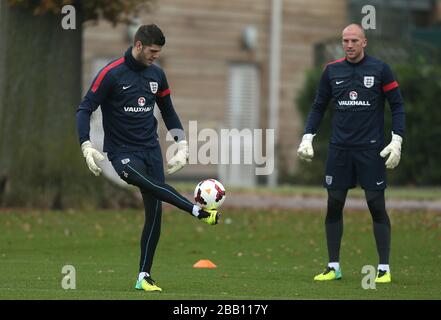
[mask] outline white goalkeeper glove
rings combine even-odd
[[[392,132],[392,139],[390,143],[381,151],[380,156],[384,158],[389,154],[390,154],[385,164],[388,169],[394,169],[399,164],[401,156],[401,151],[402,137],[398,135],[397,135]]]
[[[312,142],[315,135],[316,134],[304,134],[302,138],[302,140],[299,146],[297,151],[297,155],[303,160],[309,162],[311,162],[314,155],[314,151],[312,146]]]
[[[86,160],[87,165],[89,169],[95,176],[99,176],[102,170],[101,168],[97,166],[96,162],[104,160],[104,156],[97,150],[93,147],[90,141],[86,141],[81,145],[81,149]]]
[[[172,157],[168,163],[168,171],[167,169],[168,174],[172,174],[183,168],[187,163],[187,162],[189,155],[189,150],[188,143],[186,140],[182,140],[177,143],[178,145],[178,150],[175,156]]]

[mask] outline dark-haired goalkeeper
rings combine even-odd
[[[110,63],[98,73],[77,111],[77,127],[82,151],[89,169],[97,176],[102,172],[96,163],[105,157],[91,145],[89,134],[91,113],[101,106],[104,131],[104,150],[119,176],[125,181],[140,188],[145,208],[145,222],[141,238],[141,250],[138,279],[134,288],[147,291],[163,291],[152,280],[150,272],[160,234],[163,200],[195,216],[204,222],[211,225],[217,224],[219,216],[216,210],[203,210],[178,193],[174,188],[164,183],[163,161],[157,134],[157,121],[153,113],[155,102],[160,109],[162,117],[168,130],[174,133],[174,138],[177,144],[177,153],[168,163],[168,173],[171,174],[181,169],[187,162],[189,150],[182,125],[174,109],[170,96],[170,91],[164,71],[153,63],[158,58],[165,43],[165,38],[161,30],[155,25],[145,25],[140,27],[136,33],[133,46],[128,49],[122,57]]]
[[[389,262],[391,235],[391,225],[385,206],[386,168],[393,169],[400,163],[402,138],[404,133],[405,117],[402,98],[398,84],[389,66],[383,62],[365,54],[364,49],[368,42],[360,25],[352,24],[343,29],[342,40],[345,57],[327,64],[323,72],[317,94],[308,118],[302,141],[297,152],[299,157],[306,161],[311,161],[314,155],[312,142],[330,100],[334,99],[334,110],[331,135],[324,184],[328,191],[327,213],[325,224],[329,261],[325,271],[313,279],[319,281],[341,279],[342,275],[340,264],[340,247],[343,231],[343,210],[348,189],[356,187],[357,181],[364,190],[367,202],[373,221],[373,228],[379,260],[376,282],[381,283],[391,282],[391,276]],[[386,98],[389,103],[392,115],[392,140],[385,148],[384,129],[384,108]]]

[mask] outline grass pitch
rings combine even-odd
[[[312,281],[313,276],[323,270],[327,261],[323,212],[251,211],[231,211],[224,213],[221,225],[209,226],[186,214],[169,209],[164,212],[162,232],[151,275],[164,291],[160,293],[146,293],[133,290],[138,270],[139,241],[143,220],[142,211],[59,212],[21,211],[4,211],[0,213],[0,299],[227,299],[441,299],[441,275],[439,268],[441,261],[441,213],[391,211],[392,237],[391,267],[393,284],[377,285],[376,290],[363,290],[361,284],[363,276],[361,272],[363,265],[378,265],[369,212],[346,212],[344,234],[341,252],[343,280],[323,283]],[[76,270],[76,290],[64,290],[61,286],[63,265],[73,265]],[[200,259],[209,259],[217,265],[217,269],[195,269],[191,266]]]

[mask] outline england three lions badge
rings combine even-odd
[[[370,88],[374,85],[375,81],[374,80],[374,76],[364,76],[364,85],[366,88]]]
[[[158,89],[158,83],[156,82],[149,82],[150,88],[152,93],[155,94],[157,93]]]

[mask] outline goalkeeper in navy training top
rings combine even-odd
[[[342,215],[348,189],[356,187],[357,181],[364,190],[373,223],[373,228],[379,260],[376,282],[381,283],[391,282],[389,263],[391,232],[390,220],[386,211],[384,191],[387,185],[385,168],[394,169],[400,162],[402,138],[404,133],[405,119],[403,101],[398,84],[390,68],[386,63],[365,54],[364,49],[368,45],[363,28],[356,24],[351,24],[342,31],[342,41],[345,57],[327,64],[322,74],[318,91],[307,121],[303,137],[297,152],[298,156],[305,161],[311,161],[314,155],[312,142],[330,100],[334,99],[334,110],[331,136],[324,180],[324,186],[328,190],[327,212],[325,223],[329,260],[326,270],[313,278],[318,281],[340,279],[342,274],[339,262],[340,258],[340,247],[343,231],[343,219]],[[392,118],[392,141],[385,147],[384,138],[384,116],[385,98],[389,102]]]
[[[168,163],[168,173],[171,174],[179,170],[187,163],[189,150],[182,125],[174,109],[170,95],[170,91],[164,71],[153,63],[159,57],[166,38],[156,25],[143,25],[136,31],[133,45],[125,52],[124,56],[110,63],[99,71],[86,95],[77,110],[77,128],[82,151],[89,169],[97,177],[101,171],[96,162],[103,160],[104,156],[92,146],[89,135],[91,114],[101,105],[104,131],[104,144],[103,148],[117,173],[126,182],[140,188],[145,208],[145,222],[141,238],[141,252],[138,279],[135,286],[136,289],[148,291],[163,291],[153,281],[150,274],[153,258],[160,234],[162,211],[162,201],[169,203],[195,216],[205,223],[213,225],[218,223],[219,215],[216,210],[203,210],[178,193],[173,187],[164,183],[164,174],[163,161],[157,134],[157,121],[152,111],[157,103],[167,129],[172,132],[177,145],[178,152]]]

